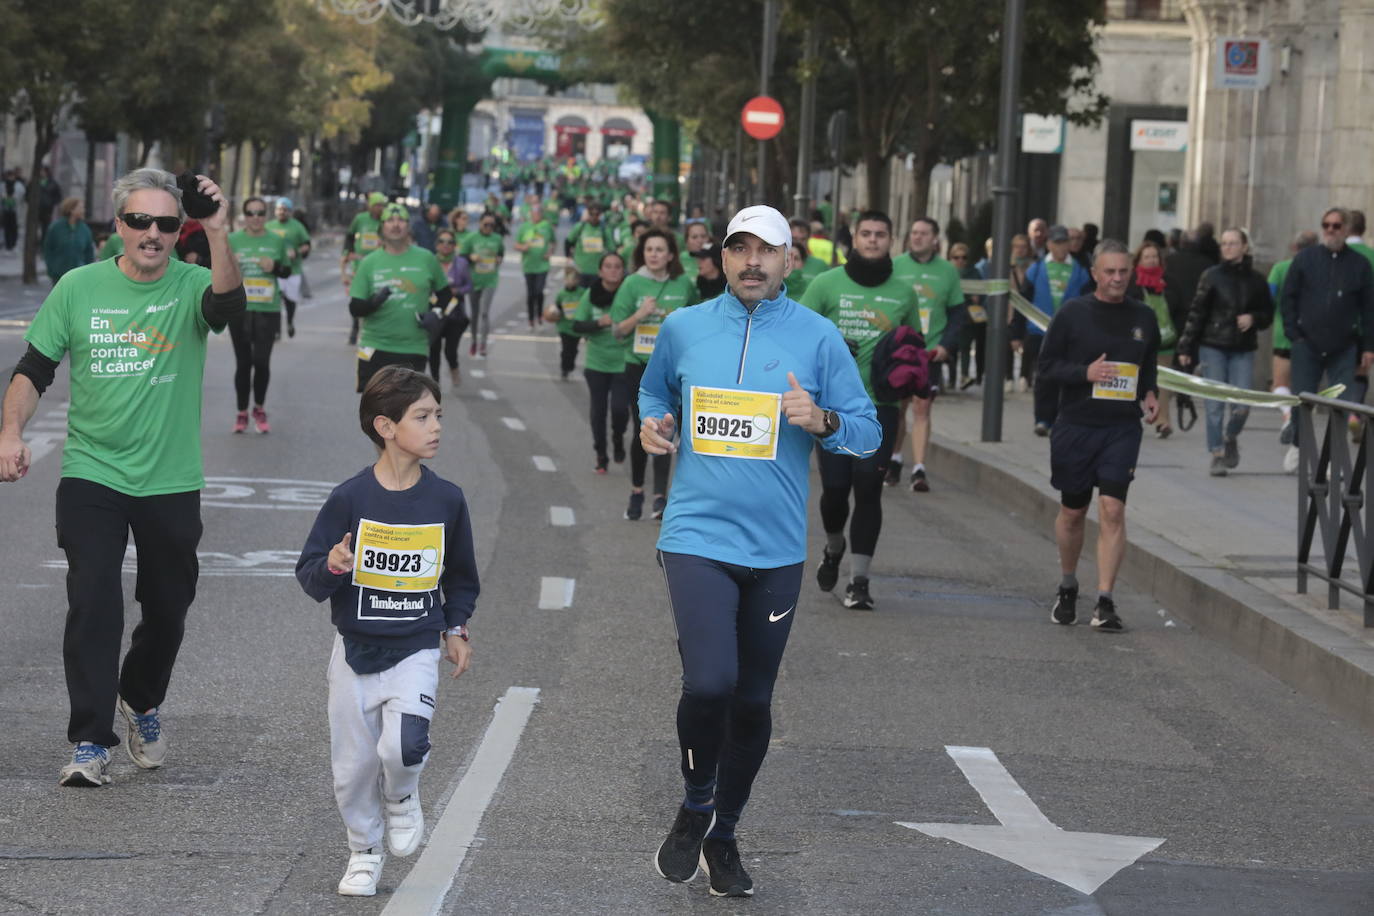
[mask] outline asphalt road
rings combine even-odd
[[[484,586],[473,628],[474,668],[459,681],[442,680],[422,798],[432,835],[424,859],[388,860],[376,899],[341,899],[333,893],[348,853],[330,789],[324,674],[332,637],[326,609],[304,597],[290,570],[327,489],[373,460],[357,422],[345,303],[323,251],[310,267],[315,293],[274,355],[270,436],[232,435],[232,351],[223,337],[211,343],[204,400],[205,520],[200,590],[164,714],[172,749],[164,769],[142,772],[116,750],[112,786],[87,791],[58,788],[67,709],[62,671],[63,557],[52,536],[67,374],[44,397],[28,438],[45,453],[25,479],[0,491],[0,913],[317,914],[431,911],[413,902],[452,878],[438,913],[1069,914],[1350,914],[1374,912],[1374,740],[1192,630],[1124,584],[1117,601],[1131,632],[1114,637],[1050,625],[1046,605],[1058,575],[1052,540],[999,509],[995,493],[959,492],[933,472],[931,494],[885,491],[886,524],[874,568],[875,613],[851,612],[810,585],[804,591],[777,691],[773,743],[741,826],[740,845],[758,888],[752,901],[710,899],[701,878],[685,886],[662,881],[649,865],[680,797],[673,721],[680,668],[653,550],[656,522],[624,522],[628,467],[594,476],[583,383],[558,381],[556,335],[525,331],[520,275],[508,261],[489,360],[464,359],[462,387],[445,395],[444,442],[432,467],[467,492]],[[996,810],[1011,829],[984,838],[1027,867],[903,824],[997,826]],[[539,691],[522,733],[492,713],[512,686]],[[1071,832],[1163,840],[1150,852],[1106,866],[1116,841]],[[12,364],[22,351],[21,329],[0,325],[0,363]],[[1053,879],[1097,868],[1105,882],[1088,894]],[[491,774],[486,754],[501,736],[515,740],[509,764]],[[126,630],[136,621],[133,574],[125,576]],[[820,555],[819,521],[812,508],[811,557]],[[554,525],[551,506],[571,510],[573,525]],[[496,788],[483,808],[480,769]]]

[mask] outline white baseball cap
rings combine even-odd
[[[725,236],[725,244],[736,233],[745,232],[755,235],[771,246],[788,247],[792,244],[791,230],[787,219],[775,208],[764,205],[755,205],[740,209],[729,222]]]

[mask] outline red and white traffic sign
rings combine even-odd
[[[744,105],[741,115],[741,121],[744,131],[751,137],[758,140],[768,140],[774,138],[781,130],[784,124],[784,115],[782,107],[778,101],[768,96],[756,96]]]

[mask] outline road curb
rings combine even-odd
[[[1302,693],[1319,701],[1366,731],[1374,734],[1374,649],[1231,574],[1132,521],[1121,575],[1199,632],[1219,642]],[[1060,506],[1044,478],[1013,467],[999,467],[972,446],[935,435],[931,441],[932,464],[938,464],[942,476],[977,494],[996,494],[999,504],[1011,513],[1050,533]],[[1096,520],[1088,519],[1084,553],[1094,550],[1098,531]]]

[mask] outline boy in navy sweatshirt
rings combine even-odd
[[[360,401],[360,426],[380,449],[379,460],[335,488],[321,509],[297,564],[296,575],[307,594],[318,601],[330,600],[332,620],[337,629],[328,675],[332,767],[336,800],[347,831],[351,856],[337,893],[348,896],[374,896],[383,861],[382,835],[394,856],[408,856],[418,847],[425,828],[419,798],[419,778],[430,750],[429,725],[434,711],[440,655],[454,664],[454,679],[466,671],[471,653],[466,626],[480,589],[464,492],[420,464],[436,454],[440,436],[440,391],[428,376],[396,365],[380,370],[367,384]]]

